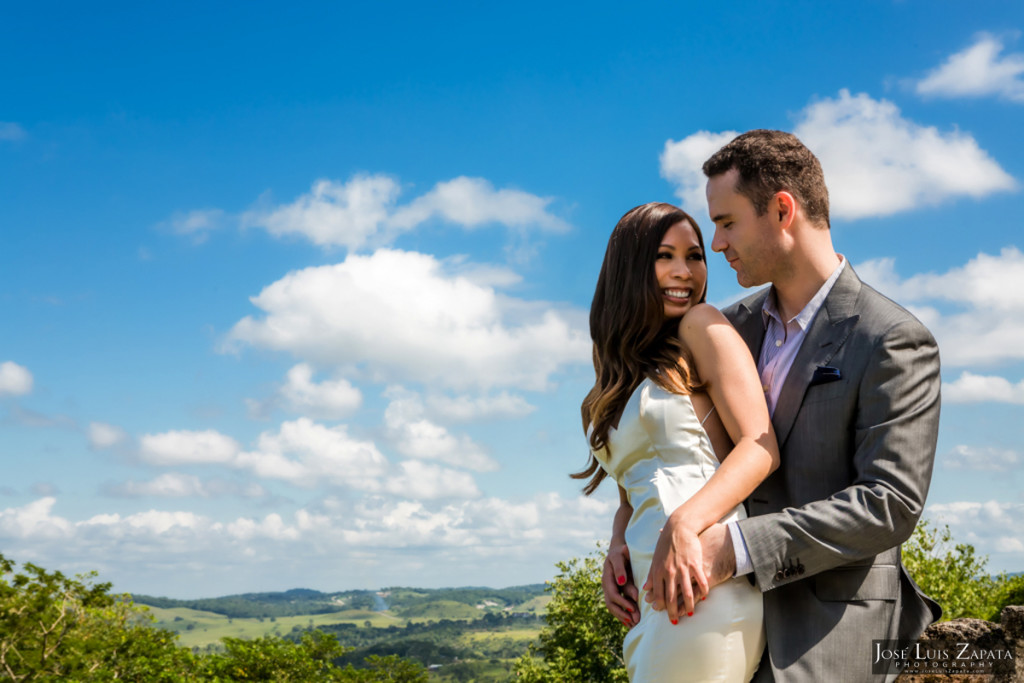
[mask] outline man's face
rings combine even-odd
[[[723,254],[736,273],[738,283],[745,288],[760,285],[771,281],[780,256],[777,234],[773,228],[768,214],[759,217],[751,201],[735,190],[739,174],[735,168],[725,173],[709,178],[706,190],[709,212],[715,227],[711,248]]]

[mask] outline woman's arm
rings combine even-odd
[[[722,460],[720,467],[702,488],[670,515],[660,535],[645,588],[650,591],[647,598],[658,609],[664,607],[673,623],[679,616],[678,600],[683,602],[683,612],[692,615],[695,601],[693,582],[697,584],[697,598],[707,594],[708,585],[703,566],[699,534],[726,515],[747,497],[779,464],[778,448],[755,364],[745,344],[725,317],[710,305],[699,305],[687,312],[680,322],[680,339],[689,350],[696,369],[734,446]]]
[[[639,622],[638,591],[633,581],[628,548],[625,539],[625,532],[633,511],[625,490],[620,485],[619,489],[620,505],[614,517],[610,544],[602,572],[602,587],[606,606],[610,613],[629,627]]]

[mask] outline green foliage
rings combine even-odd
[[[266,681],[284,683],[300,683],[313,680],[334,681],[351,680],[342,676],[344,672],[333,665],[333,660],[344,654],[344,649],[333,638],[315,632],[304,635],[298,643],[272,637],[264,637],[251,640],[224,638],[225,653],[208,655],[203,662],[203,674],[214,680],[247,681]]]
[[[191,680],[192,654],[176,645],[172,634],[152,628],[149,616],[126,600],[109,594],[110,583],[94,583],[95,574],[73,579],[28,563],[16,574],[13,562],[0,555],[0,676],[16,682],[62,680],[93,681],[170,681]]]
[[[347,683],[427,683],[427,673],[421,665],[393,655],[366,657],[359,668],[335,664],[347,651],[333,636],[314,631],[302,635],[297,642],[269,636],[251,640],[224,638],[224,652],[196,655],[176,643],[175,633],[154,626],[146,608],[134,605],[126,596],[111,596],[109,583],[95,583],[95,573],[73,579],[28,563],[17,573],[13,562],[0,555],[0,679],[22,683],[30,681],[131,682],[141,683],[263,681],[285,682],[340,681]]]
[[[1003,576],[999,577],[999,584],[994,592],[993,607],[988,620],[998,622],[1002,611],[1006,606],[1015,605],[1024,605],[1024,574],[1020,574],[1013,576]]]
[[[622,658],[622,642],[628,630],[605,609],[601,585],[601,572],[603,556],[596,552],[590,556],[557,563],[559,573],[546,589],[553,595],[547,611],[547,625],[539,636],[539,646],[531,646],[531,651],[516,662],[515,671],[520,680],[529,683],[552,682],[575,683],[581,681],[626,683],[627,677]],[[536,654],[542,655],[542,660],[537,659]]]
[[[925,593],[937,601],[943,608],[942,621],[965,617],[987,619],[992,616],[999,587],[1006,581],[1005,576],[992,577],[985,570],[987,556],[977,556],[974,548],[971,544],[954,543],[948,525],[941,530],[933,529],[927,521],[921,520],[910,539],[903,545],[903,562],[910,574]]]

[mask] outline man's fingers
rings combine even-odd
[[[694,601],[695,603],[705,598],[710,590],[710,586],[708,578],[704,572],[698,570],[693,574],[694,596]]]

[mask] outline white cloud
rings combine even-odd
[[[207,240],[209,233],[224,226],[226,219],[226,213],[220,209],[213,208],[209,209],[202,209],[179,213],[173,216],[170,220],[163,224],[176,234],[190,236],[195,244],[201,244]]]
[[[236,457],[240,450],[239,444],[233,439],[213,430],[203,431],[170,431],[159,434],[146,434],[140,438],[140,458],[145,462],[155,465],[204,464],[227,463]]]
[[[1012,361],[1024,359],[1024,346],[1019,342],[1024,336],[1024,254],[1015,247],[1006,247],[998,255],[980,254],[963,265],[940,274],[926,273],[903,279],[897,275],[893,259],[877,259],[855,267],[863,280],[888,296],[906,305],[926,324],[938,340],[944,366],[951,367]],[[941,312],[934,306],[940,304],[952,305],[958,309],[953,312]]]
[[[1005,449],[989,448],[981,448],[964,445],[958,445],[950,452],[943,456],[942,461],[945,466],[951,469],[959,469],[973,471],[984,471],[1009,472],[1019,468],[1024,462],[1024,458],[1014,451]]]
[[[947,403],[1000,402],[1019,404],[1024,404],[1024,380],[1014,384],[1002,377],[979,375],[964,371],[958,379],[950,383],[944,383],[942,389],[943,401]]]
[[[387,473],[388,462],[371,441],[359,441],[349,436],[345,426],[326,427],[304,417],[294,421],[283,423],[277,433],[265,432],[260,435],[254,450],[237,454],[232,463],[235,467],[247,469],[264,478],[284,480],[299,486],[312,487],[325,484],[346,485],[366,489],[376,489],[379,485],[377,479]]]
[[[0,397],[5,396],[18,396],[30,393],[33,387],[34,380],[30,371],[26,368],[11,361],[0,363]]]
[[[699,131],[679,141],[667,140],[659,159],[662,177],[676,185],[677,189],[676,193],[682,200],[682,208],[700,223],[705,223],[708,213],[705,189],[707,179],[702,170],[703,163],[713,154],[739,134],[735,131],[717,132]]]
[[[829,190],[831,217],[849,219],[889,215],[962,197],[982,198],[996,192],[1014,190],[1019,185],[977,143],[971,135],[955,130],[943,133],[934,127],[920,125],[903,117],[896,105],[885,100],[876,100],[865,94],[853,95],[842,89],[836,99],[825,98],[809,105],[803,110],[793,131],[821,160]],[[703,161],[732,137],[733,133],[712,133],[701,131],[679,141],[668,141],[661,156],[662,175],[677,184],[677,194],[689,205],[701,208],[694,215],[707,215],[703,192],[706,180],[700,170]]]
[[[343,246],[354,250],[365,245],[380,231],[400,190],[398,183],[392,178],[381,175],[372,176],[360,175],[343,184],[324,179],[315,181],[309,194],[303,195],[291,204],[267,209],[254,209],[243,215],[242,226],[261,226],[274,236],[301,235],[320,246]]]
[[[229,333],[225,349],[242,343],[288,352],[321,365],[368,367],[377,381],[422,382],[456,389],[506,386],[538,390],[547,388],[551,375],[564,365],[590,362],[590,343],[581,312],[558,311],[539,302],[527,302],[500,296],[494,289],[446,272],[444,265],[431,255],[394,250],[380,250],[368,256],[349,254],[343,263],[294,271],[266,288],[251,301],[266,314],[263,318],[245,317]]]
[[[944,134],[934,127],[924,126],[903,118],[895,105],[885,100],[874,100],[864,93],[853,97],[844,89],[836,100],[824,99],[807,107],[794,132],[821,160],[830,191],[831,213],[838,218],[857,218],[892,214],[962,196],[980,198],[996,192],[1015,189],[1017,184],[968,134],[955,130]]]
[[[423,417],[424,407],[419,397],[398,388],[391,388],[388,393],[393,399],[385,411],[385,422],[395,447],[404,455],[415,458],[433,459],[475,471],[490,471],[498,468],[498,463],[488,456],[481,447],[466,436],[454,436],[443,427]]]
[[[0,141],[16,141],[22,139],[27,135],[24,129],[18,123],[0,121]]]
[[[972,544],[981,556],[996,553],[1007,555],[1005,562],[1019,568],[1024,552],[1024,545],[1020,540],[1024,535],[1024,504],[991,500],[986,502],[963,501],[943,504],[933,504],[926,507],[926,515],[939,523],[948,525],[956,542]]]
[[[473,478],[470,474],[414,460],[399,462],[400,474],[391,474],[386,478],[384,490],[400,497],[417,500],[428,500],[444,498],[474,498],[480,496],[480,492]]]
[[[287,410],[314,418],[336,420],[348,416],[362,405],[362,393],[348,381],[344,379],[327,380],[317,383],[313,381],[313,369],[309,364],[301,363],[292,367],[287,373],[286,382],[280,389],[280,397]]]
[[[113,581],[118,589],[151,594],[197,597],[294,586],[295,576],[302,576],[303,585],[327,590],[394,585],[416,571],[419,585],[469,585],[485,575],[492,586],[540,582],[554,574],[553,562],[592,552],[596,540],[604,538],[618,500],[610,486],[606,495],[588,499],[547,494],[516,501],[485,497],[466,500],[410,501],[375,497],[354,502],[341,497],[290,512],[276,511],[261,517],[235,516],[220,519],[181,510],[150,509],[129,514],[101,512],[75,522],[55,514],[55,499],[46,497],[24,506],[0,511],[0,535],[7,556],[68,572],[99,570],[103,580]],[[433,465],[418,463],[406,470],[412,477],[434,469]],[[439,468],[439,494],[450,487]]]
[[[536,227],[559,232],[569,230],[569,225],[561,219],[551,214],[547,210],[553,199],[540,197],[514,189],[495,189],[491,183],[485,179],[462,176],[449,181],[437,183],[430,191],[397,210],[389,221],[390,225],[401,230],[408,230],[435,217],[468,228],[474,228],[484,224],[495,223],[518,228]]]
[[[0,512],[0,536],[6,537],[36,539],[40,540],[63,537],[71,531],[71,524],[65,519],[52,515],[51,512],[56,502],[55,498],[51,496],[42,498],[18,508],[8,508]]]
[[[194,497],[205,498],[220,497],[231,495],[247,498],[265,498],[268,492],[260,485],[253,483],[243,485],[218,479],[204,481],[193,475],[172,472],[162,474],[149,481],[129,481],[103,486],[103,492],[112,497],[136,498],[145,497],[174,498]]]
[[[128,435],[122,428],[105,423],[97,422],[90,422],[88,429],[88,438],[90,447],[96,450],[112,448],[124,443],[128,440]]]
[[[83,527],[95,527],[106,528],[114,536],[134,535],[151,536],[158,536],[170,533],[179,533],[183,531],[198,531],[208,526],[208,520],[204,517],[188,511],[168,511],[151,510],[122,517],[119,513],[96,515],[76,525]]]
[[[277,540],[298,540],[301,536],[301,530],[294,526],[288,526],[279,514],[271,513],[262,520],[257,522],[256,520],[241,518],[225,526],[228,532],[234,539],[247,540],[254,538],[263,538]]]
[[[518,229],[533,228],[555,231],[568,230],[568,223],[547,211],[553,200],[514,189],[495,189],[489,181],[479,178],[460,177],[438,183],[428,192],[401,206],[396,203],[401,190],[397,180],[385,175],[357,175],[345,183],[322,179],[316,181],[309,193],[301,196],[290,204],[252,209],[241,216],[244,227],[262,227],[275,236],[300,235],[323,247],[344,247],[351,250],[388,244],[397,236],[435,218],[470,229],[487,224],[499,224]]]
[[[502,391],[494,395],[473,396],[461,395],[452,397],[438,394],[432,394],[425,397],[427,412],[445,419],[464,422],[482,419],[525,417],[535,411],[536,407],[529,403],[521,396]]]
[[[973,45],[951,56],[941,65],[933,70],[916,85],[917,94],[951,98],[996,96],[1016,102],[1024,102],[1024,54],[1016,53],[999,56],[1005,46],[997,37],[981,33]]]

